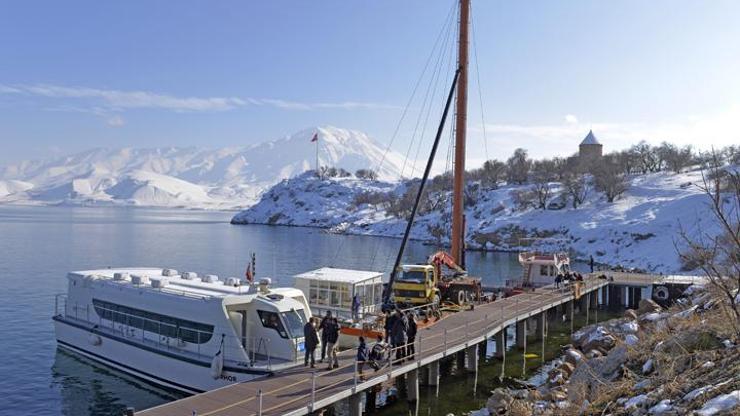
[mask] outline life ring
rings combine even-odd
[[[669,300],[670,296],[670,292],[666,286],[659,286],[655,287],[653,292],[653,296],[656,300],[665,302]]]

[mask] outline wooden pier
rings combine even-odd
[[[627,289],[649,287],[655,284],[665,284],[685,286],[696,282],[696,278],[672,277],[608,272],[608,280],[590,274],[583,283],[580,299],[576,300],[570,290],[559,289],[549,286],[515,296],[476,306],[472,309],[453,314],[418,333],[415,346],[416,352],[414,359],[397,364],[390,362],[378,372],[366,367],[364,371],[366,381],[361,381],[356,370],[355,349],[339,354],[340,368],[329,371],[320,363],[315,370],[301,366],[261,379],[232,385],[172,402],[137,413],[142,416],[233,416],[272,415],[306,415],[345,399],[349,399],[351,416],[362,414],[361,394],[396,377],[405,376],[408,393],[407,397],[412,407],[418,396],[418,380],[423,371],[428,385],[439,385],[439,363],[443,358],[458,354],[464,355],[466,367],[472,371],[478,371],[478,348],[485,348],[487,340],[495,337],[499,353],[505,354],[503,333],[507,327],[514,325],[517,330],[517,346],[526,350],[527,330],[528,322],[534,323],[538,337],[546,337],[547,313],[554,309],[572,321],[576,303],[580,304],[580,313],[587,314],[598,306],[614,302],[630,306],[635,302],[636,291],[631,293]]]

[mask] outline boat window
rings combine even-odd
[[[303,337],[303,328],[305,324],[305,317],[303,309],[299,309],[281,313],[286,326],[287,326],[288,332],[292,338],[296,338]]]
[[[342,283],[340,287],[341,299],[341,306],[344,308],[351,309],[352,297],[350,293],[349,284],[345,283]]]
[[[176,318],[109,302],[93,299],[93,307],[100,318],[150,332],[160,334],[172,338],[177,338],[189,343],[206,343],[212,338],[214,326]]]
[[[321,283],[320,281],[320,286],[318,294],[318,304],[321,305],[325,305],[329,304],[329,289],[328,282],[322,281]]]
[[[540,265],[540,273],[538,273],[542,276],[548,276],[549,274],[549,266],[547,265]]]
[[[264,327],[273,329],[277,331],[282,338],[288,338],[288,335],[277,313],[275,312],[258,310],[258,314],[260,318],[261,322]]]
[[[403,272],[399,280],[410,282],[421,283],[425,283],[426,274],[424,271],[420,271],[408,270]]]

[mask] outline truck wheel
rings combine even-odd
[[[459,290],[461,291],[458,291],[457,301],[458,305],[462,306],[466,304],[467,300],[467,296],[465,291],[463,290]]]

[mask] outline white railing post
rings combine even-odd
[[[358,364],[357,360],[355,360],[354,365],[354,378],[353,376],[354,382],[354,388],[356,392],[358,377]]]
[[[444,334],[444,353],[446,356],[447,346],[447,330],[445,327]]]
[[[262,416],[263,404],[263,394],[262,389],[259,389],[258,392],[258,406],[259,404],[258,411],[258,416]]]
[[[315,370],[312,374],[312,378],[311,397],[311,410],[314,411],[315,401],[316,380],[316,373]]]
[[[420,332],[418,335],[418,348],[416,348],[415,355],[417,354],[419,355],[419,359],[421,359],[422,349],[422,335]]]

